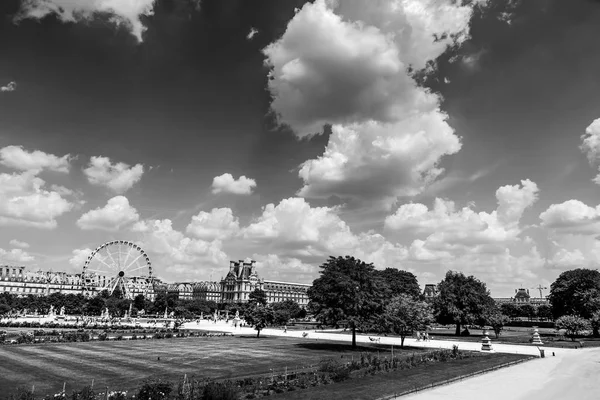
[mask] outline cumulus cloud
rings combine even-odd
[[[10,145],[0,149],[0,164],[10,168],[22,171],[31,171],[37,173],[45,169],[57,172],[68,173],[70,169],[70,162],[71,156],[68,154],[60,157],[37,150],[30,152],[26,150],[21,146]]]
[[[214,208],[210,213],[203,211],[192,217],[192,219],[185,232],[199,239],[211,241],[217,239],[225,239],[237,234],[240,228],[238,218],[234,216],[232,210],[228,208]]]
[[[22,226],[49,229],[54,229],[57,225],[56,218],[71,210],[74,206],[71,202],[62,197],[60,193],[52,190],[46,190],[44,180],[36,176],[37,171],[28,171],[20,174],[16,173],[10,174],[4,173],[0,174],[0,226]]]
[[[86,248],[82,249],[77,249],[73,250],[72,255],[72,256],[69,260],[69,264],[74,267],[81,269],[85,263],[85,262],[92,252],[93,250],[89,248]]]
[[[25,263],[33,261],[35,258],[23,250],[21,249],[17,249],[5,250],[0,247],[0,264],[21,263]]]
[[[581,136],[582,142],[580,147],[581,151],[585,153],[591,166],[599,166],[600,164],[600,118],[593,121],[586,129],[586,133]],[[595,183],[600,185],[600,167],[599,168],[599,173],[593,180]]]
[[[464,252],[473,250],[475,246],[479,246],[479,251],[494,252],[506,242],[516,239],[521,232],[519,222],[525,210],[534,204],[537,199],[538,189],[536,184],[529,180],[523,180],[520,185],[507,185],[499,188],[496,192],[498,207],[492,213],[482,212],[477,213],[469,206],[457,210],[454,202],[437,198],[431,211],[423,204],[407,204],[400,206],[394,214],[387,217],[384,224],[387,231],[393,234],[401,233],[422,237],[426,240],[415,240],[411,246],[412,255],[417,259],[447,258],[458,252]]]
[[[196,276],[207,280],[206,273],[209,269],[217,268],[221,270],[227,266],[228,256],[222,251],[222,242],[218,239],[210,241],[190,238],[181,232],[173,228],[171,219],[162,220],[146,220],[135,223],[131,230],[140,236],[139,244],[150,253],[155,265],[160,265],[171,274],[170,279],[174,277],[186,279]]]
[[[594,235],[600,233],[600,205],[595,207],[591,207],[578,200],[571,200],[558,204],[551,204],[548,209],[541,213],[539,217],[542,221],[542,226],[549,229],[559,234],[571,234]]]
[[[98,208],[89,211],[84,214],[78,219],[77,224],[82,230],[101,230],[114,232],[139,220],[139,215],[136,209],[130,205],[128,199],[123,196],[117,196],[108,200],[107,204],[102,208]]]
[[[278,205],[269,204],[264,207],[261,215],[241,230],[241,236],[245,242],[238,245],[253,249],[255,253],[270,254],[275,254],[285,259],[296,258],[307,264],[319,264],[332,254],[352,254],[369,262],[378,262],[382,265],[389,265],[400,260],[404,257],[406,250],[400,246],[396,246],[386,241],[384,237],[372,232],[354,234],[349,227],[339,216],[339,209],[334,207],[312,207],[302,198],[289,198],[281,201]]]
[[[0,86],[0,92],[11,92],[15,91],[17,87],[17,83],[13,81],[12,81],[7,84],[3,86]]]
[[[459,152],[461,142],[447,122],[447,115],[440,110],[440,97],[417,85],[409,70],[422,70],[452,45],[459,45],[467,39],[473,7],[450,0],[364,1],[352,0],[341,2],[318,0],[303,6],[289,23],[282,37],[264,49],[267,65],[271,67],[269,89],[273,97],[271,108],[281,123],[290,126],[299,137],[321,133],[324,124],[332,124],[332,134],[323,156],[302,163],[299,173],[305,184],[298,194],[305,197],[326,198],[334,195],[346,199],[372,202],[376,198],[382,201],[375,204],[390,207],[397,196],[417,194],[443,171],[438,165],[442,157]]]
[[[14,239],[12,239],[9,243],[12,247],[25,249],[30,247],[30,245],[26,242],[21,241]]]
[[[149,16],[153,14],[153,9],[155,0],[23,0],[20,12],[18,19],[30,18],[39,20],[51,14],[56,15],[62,22],[71,22],[88,21],[93,19],[98,16],[108,16],[111,22],[118,26],[122,24],[126,26],[137,39],[140,43],[142,40],[142,34],[146,29],[141,20],[142,16]]]
[[[253,190],[256,186],[256,181],[243,175],[236,180],[230,173],[225,173],[221,175],[213,178],[212,189],[212,194],[225,193],[230,193],[240,195],[247,195],[251,194]]]
[[[84,173],[91,184],[100,186],[104,186],[119,194],[123,193],[130,189],[135,184],[139,182],[144,172],[144,168],[142,164],[138,164],[131,166],[122,162],[112,164],[108,157],[97,156],[99,157],[91,156],[88,167],[84,169]]]

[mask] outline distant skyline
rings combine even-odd
[[[255,259],[261,277],[310,284],[329,255],[353,255],[380,268],[393,267],[414,272],[421,285],[440,282],[447,270],[461,271],[484,281],[495,297],[510,297],[518,287],[549,286],[562,271],[579,267],[598,268],[600,261],[600,41],[600,2],[588,0],[403,0],[314,0],[121,0],[5,0],[0,9],[0,263],[77,273],[92,249],[111,240],[131,240],[142,246],[150,257],[156,275],[168,281],[220,279],[228,270],[229,260]]]

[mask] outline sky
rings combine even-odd
[[[141,245],[152,262],[153,274],[169,282],[218,280],[228,272],[229,260],[256,259],[261,278],[304,283],[312,282],[329,256],[352,255],[381,269],[392,267],[414,272],[421,285],[439,282],[448,270],[461,271],[484,281],[495,297],[511,296],[516,288],[548,287],[562,271],[580,267],[597,268],[600,262],[600,44],[600,2],[591,0],[313,0],[4,0],[0,8],[0,264],[24,265],[28,268],[79,273],[91,252],[105,242],[125,239]]]

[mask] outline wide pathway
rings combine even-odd
[[[412,395],[399,397],[398,400],[479,400],[483,398],[487,400],[523,400],[528,399],[561,400],[569,399],[584,400],[600,400],[600,348],[590,348],[567,351],[561,350],[556,357],[551,357],[536,359],[532,361],[478,376],[462,381],[428,390]]]
[[[289,330],[285,334],[282,329],[265,329],[261,331],[261,335],[288,337],[303,338],[307,340],[327,340],[344,341],[351,342],[351,334],[340,334],[332,332],[310,330],[305,332],[309,334],[304,337],[302,331]],[[481,342],[450,341],[446,340],[417,341],[415,338],[406,338],[404,344],[411,347],[427,348],[452,349],[453,345],[458,345],[460,350],[481,351]],[[214,330],[230,332],[236,335],[256,335],[256,331],[252,328],[236,328],[229,323],[221,321],[215,323],[208,321],[201,321],[199,324],[192,322],[184,324],[183,328],[187,329],[202,330]],[[493,352],[540,356],[540,352],[537,346],[531,345],[494,344],[492,339]],[[371,336],[373,338],[379,338],[381,344],[400,346],[401,339],[397,337]],[[557,355],[574,351],[567,349],[553,349],[547,348],[545,351],[548,356],[554,351]],[[358,343],[371,343],[369,336],[357,335],[356,339]]]

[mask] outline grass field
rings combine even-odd
[[[284,338],[247,336],[249,337],[185,338],[143,341],[122,341],[0,346],[0,398],[4,398],[19,386],[34,387],[37,395],[58,393],[66,382],[67,393],[93,383],[96,390],[104,390],[107,386],[112,390],[130,390],[138,387],[149,378],[163,378],[175,381],[185,375],[198,377],[225,378],[239,378],[270,373],[270,368],[281,373],[286,367],[291,371],[296,368],[312,365],[327,357],[341,358],[355,354],[347,343],[323,342]],[[370,345],[359,347],[358,351],[389,352],[385,346]],[[419,349],[405,350],[413,353]],[[401,351],[395,347],[395,353]]]
[[[529,359],[532,357],[512,354],[495,354],[491,353],[477,357],[430,364],[407,370],[400,370],[346,381],[329,385],[309,388],[301,391],[289,392],[268,397],[273,400],[319,400],[323,399],[334,400],[375,400],[383,397],[401,393],[470,374],[516,361]]]

